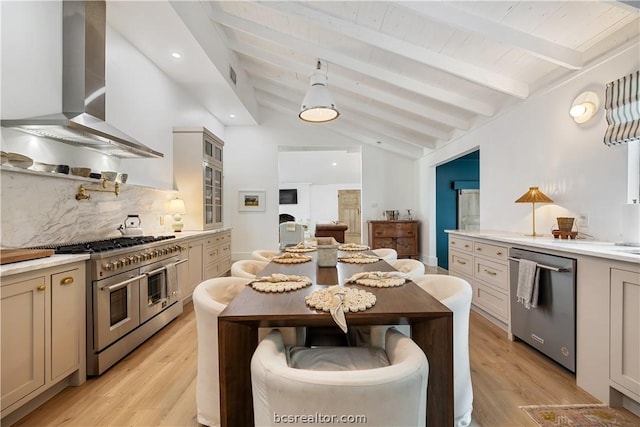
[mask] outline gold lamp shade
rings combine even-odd
[[[532,203],[532,232],[531,236],[539,236],[539,234],[536,234],[535,227],[535,203],[553,203],[553,200],[551,199],[539,190],[538,187],[530,187],[528,191],[515,201],[515,203]]]

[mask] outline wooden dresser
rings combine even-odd
[[[368,221],[369,239],[369,243],[371,249],[386,248],[391,248],[396,250],[399,258],[415,258],[419,257],[419,221],[391,220],[393,221],[381,220]]]

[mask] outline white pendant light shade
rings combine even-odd
[[[320,69],[320,62],[318,61],[317,69],[310,77],[310,87],[303,100],[299,116],[303,121],[319,123],[330,121],[335,119],[339,116],[339,112],[336,107],[332,97],[327,88],[327,74]]]

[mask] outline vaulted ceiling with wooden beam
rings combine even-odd
[[[638,49],[640,26],[638,2],[592,1],[292,1],[288,2],[210,1],[191,2],[177,1],[170,5],[226,82],[230,83],[227,69],[221,69],[207,44],[213,34],[222,42],[235,72],[249,87],[249,98],[260,107],[297,115],[318,59],[328,77],[328,87],[341,114],[337,120],[319,125],[367,144],[372,144],[416,158],[479,126],[540,91],[573,77],[605,58],[630,48]],[[143,51],[144,47],[121,17],[114,26]],[[201,95],[208,90],[166,68],[168,74]],[[117,4],[115,8],[120,15],[127,13],[126,5]],[[146,54],[154,61],[154,53],[150,50]]]

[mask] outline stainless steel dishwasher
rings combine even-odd
[[[511,248],[509,252],[510,271],[511,327],[511,334],[543,353],[569,370],[575,373],[576,323],[575,307],[576,285],[576,259],[563,257],[517,248]],[[537,307],[528,309],[521,303],[517,301],[518,272],[520,258],[536,262],[539,273],[539,291]]]

